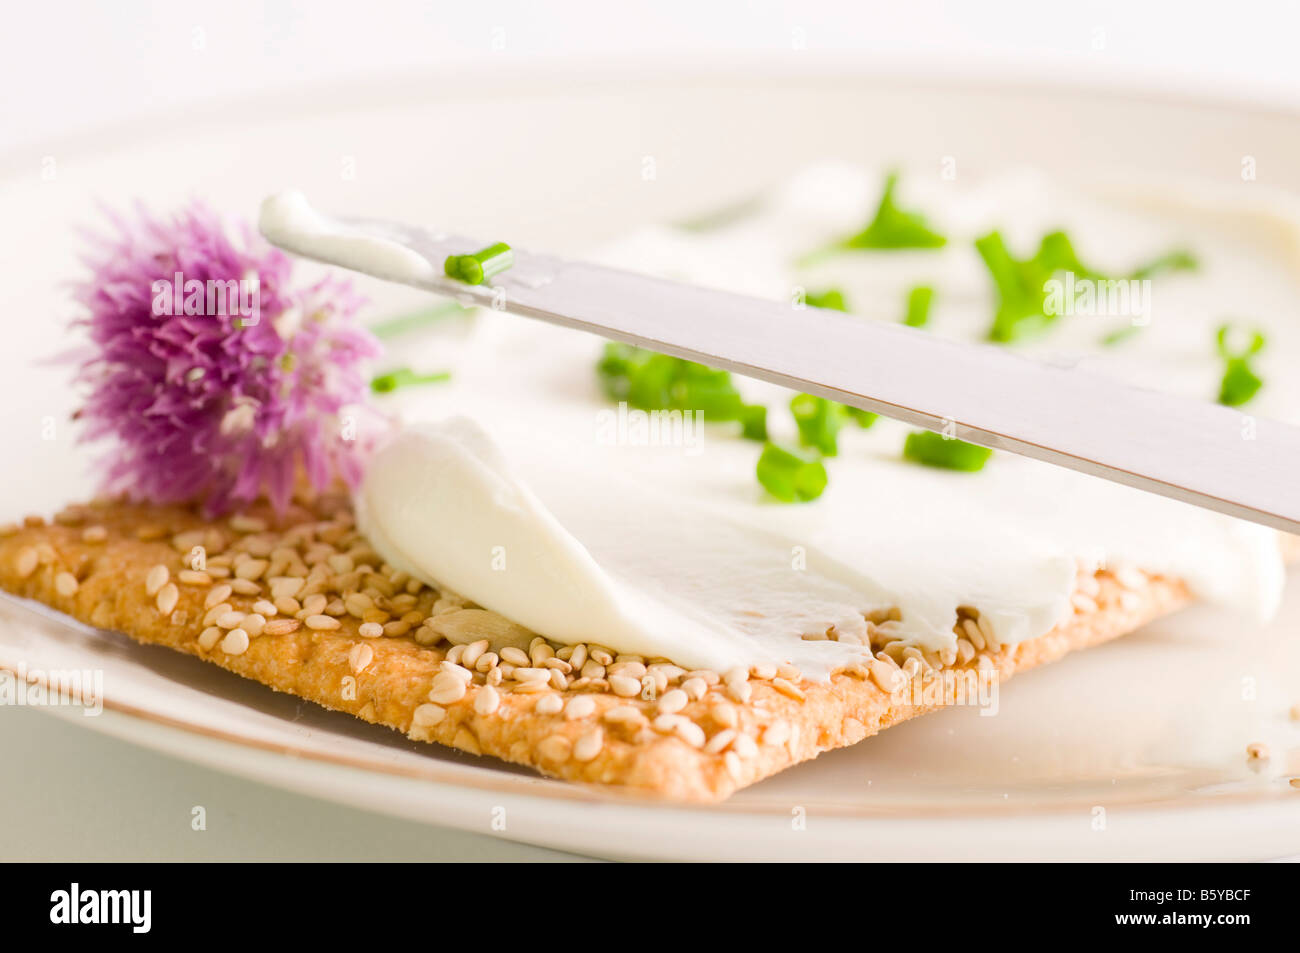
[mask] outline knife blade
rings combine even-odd
[[[1293,533],[1300,533],[1300,428],[1217,405],[1128,384],[1078,368],[1040,362],[992,345],[950,341],[906,326],[701,287],[538,252],[514,249],[514,266],[485,285],[471,286],[443,275],[447,256],[466,254],[491,244],[481,239],[381,220],[331,218],[315,211],[295,192],[264,201],[260,225],[265,238],[289,253],[452,297],[467,305],[493,308],[637,345],[823,397],[990,448],[1023,455]]]

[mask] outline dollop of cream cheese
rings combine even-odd
[[[437,271],[425,257],[398,241],[377,235],[372,227],[362,231],[325,215],[312,207],[301,191],[289,190],[265,198],[261,206],[258,224],[260,232],[271,241],[307,256],[330,261],[348,261],[354,268],[392,280],[401,282],[424,281],[437,276]]]
[[[611,575],[553,515],[518,476],[482,428],[469,418],[455,417],[441,422],[416,426],[397,433],[372,457],[357,504],[361,529],[389,564],[421,579],[434,581],[539,633],[564,643],[596,643],[622,652],[670,658],[692,666],[723,668],[754,658],[754,648],[726,631],[711,631],[699,622],[649,598],[643,591]]]

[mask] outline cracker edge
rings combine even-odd
[[[945,706],[898,704],[871,680],[839,674],[828,684],[802,681],[803,702],[787,697],[766,681],[752,680],[753,696],[745,705],[726,699],[738,718],[738,729],[760,743],[746,758],[709,753],[647,727],[625,733],[603,723],[602,716],[609,708],[633,704],[652,720],[656,703],[592,692],[556,691],[565,700],[585,693],[597,702],[594,716],[573,721],[533,711],[539,695],[501,691],[501,707],[491,716],[478,715],[473,707],[476,685],[434,727],[413,726],[414,709],[423,703],[446,649],[422,647],[408,637],[363,639],[357,632],[358,619],[340,618],[341,629],[256,637],[242,656],[199,648],[205,589],[183,586],[175,612],[165,619],[145,591],[145,574],[158,562],[174,566],[179,556],[168,540],[173,533],[211,524],[185,509],[115,505],[95,510],[93,522],[109,529],[106,542],[84,543],[79,526],[25,526],[0,541],[0,588],[45,604],[88,624],[122,632],[141,643],[166,645],[273,688],[399,731],[410,737],[531,767],[544,775],[628,793],[685,802],[714,803],[745,787],[828,750],[850,745],[898,723]],[[1150,576],[1142,589],[1125,588],[1103,572],[1095,612],[1076,613],[1044,636],[994,651],[979,651],[969,667],[988,657],[1001,683],[1011,676],[1129,632],[1189,602],[1185,586],[1174,580]],[[567,746],[546,740],[560,735],[570,746],[598,724],[606,737],[600,753],[591,762],[552,758]],[[705,728],[709,736],[725,727],[708,710],[720,700],[712,692],[680,712]],[[18,553],[45,544],[55,555],[24,579],[17,571]],[[373,648],[374,659],[361,674],[352,674],[348,654],[359,641]],[[794,729],[783,744],[761,743],[765,728],[778,720]],[[81,584],[74,596],[59,596],[54,579],[63,570],[74,572]],[[168,525],[168,536],[159,542],[137,539],[134,531],[151,523]],[[248,612],[257,596],[229,598],[237,610]]]

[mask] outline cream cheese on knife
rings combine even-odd
[[[1000,454],[978,475],[931,470],[898,459],[905,427],[881,420],[871,431],[843,434],[826,495],[812,504],[784,506],[766,500],[752,478],[757,445],[705,427],[693,441],[651,445],[602,401],[591,369],[600,344],[589,336],[496,314],[484,314],[472,354],[457,367],[453,384],[396,397],[409,426],[376,454],[358,500],[363,529],[389,563],[442,585],[559,642],[592,641],[626,652],[718,669],[776,659],[793,661],[813,678],[863,652],[864,612],[897,606],[896,636],[933,650],[951,646],[958,606],[979,607],[1005,643],[1043,635],[1067,612],[1078,565],[1134,566],[1183,578],[1200,597],[1265,618],[1277,605],[1284,577],[1275,533],[1266,528],[1012,455]],[[1288,272],[1195,219],[1174,224],[1077,199],[1032,176],[1014,178],[954,199],[919,202],[955,235],[945,252],[842,256],[814,276],[792,274],[791,260],[866,213],[815,201],[838,178],[866,176],[839,168],[805,173],[756,219],[708,236],[649,229],[608,251],[608,261],[749,292],[785,296],[796,283],[844,288],[851,303],[901,302],[907,284],[923,279],[939,288],[936,330],[958,336],[978,333],[991,313],[985,279],[961,230],[1000,227],[1020,247],[1055,225],[1068,228],[1081,251],[1129,265],[1174,243],[1195,248],[1205,273],[1155,283],[1152,320],[1132,348],[1106,355],[1101,370],[1150,382],[1153,366],[1171,390],[1214,389],[1212,331],[1233,288],[1247,283],[1255,300],[1245,304],[1280,346],[1294,314]],[[1073,317],[1042,343],[1085,358],[1108,325],[1099,317]],[[777,423],[790,394],[762,384],[742,382],[750,398],[770,403]],[[476,422],[448,419],[469,411]]]

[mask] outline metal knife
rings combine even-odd
[[[994,449],[1017,453],[1294,533],[1300,533],[1300,428],[1266,419],[1255,419],[1233,409],[1130,385],[1080,369],[1038,362],[996,346],[951,341],[902,325],[869,320],[839,312],[744,296],[516,248],[513,267],[485,285],[471,286],[444,276],[444,259],[487,247],[489,241],[384,221],[318,217],[318,225],[336,230],[336,242],[303,235],[269,218],[264,205],[262,232],[273,244],[298,255],[456,298],[463,304],[490,307],[642,346],[833,400]],[[378,239],[407,256],[406,262],[359,261],[348,238]]]

